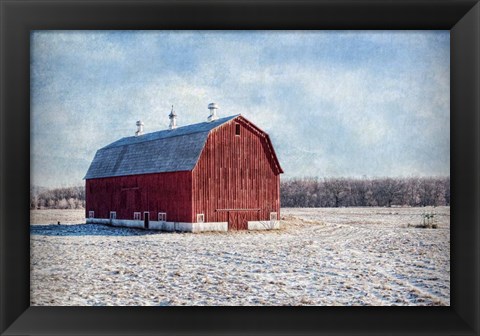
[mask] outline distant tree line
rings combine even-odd
[[[82,185],[76,187],[72,187],[49,189],[46,188],[32,187],[30,191],[30,209],[85,209],[85,189]]]
[[[364,178],[360,179],[350,178],[304,178],[300,179],[296,178],[282,180],[280,185],[281,207],[342,207],[375,206],[389,207],[394,206],[435,206],[450,205],[450,177],[411,177],[409,178]]]
[[[281,207],[338,207],[379,206],[385,207],[398,206],[433,206],[450,205],[450,177],[411,177],[409,178],[364,178],[360,179],[350,178],[294,178],[281,180],[280,186],[281,200]],[[34,187],[31,188],[30,209],[85,209],[85,188],[82,186],[72,187],[50,189]]]

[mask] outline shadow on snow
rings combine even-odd
[[[99,224],[74,224],[66,225],[48,224],[46,225],[30,225],[30,231],[31,235],[58,236],[139,236],[156,234],[160,234],[162,232],[139,229],[122,227],[120,228]]]

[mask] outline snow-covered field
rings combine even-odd
[[[283,230],[266,232],[190,233],[169,233],[84,224],[84,210],[37,210],[31,212],[31,305],[200,305],[450,305],[450,207],[432,208],[356,208],[282,209]],[[434,211],[438,229],[426,229],[411,227],[422,223],[422,213]]]

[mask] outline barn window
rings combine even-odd
[[[162,221],[165,222],[166,220],[166,213],[164,212],[159,212],[158,215],[158,221]]]
[[[110,219],[116,219],[116,212],[114,211],[110,211]]]
[[[275,212],[271,212],[270,215],[270,221],[276,221],[277,219],[277,213]]]
[[[134,212],[134,220],[141,220],[141,212]]]
[[[204,214],[197,214],[197,223],[203,223],[204,221]]]
[[[235,135],[238,136],[240,135],[240,124],[235,124]]]
[[[94,218],[94,211],[89,211],[89,218]]]

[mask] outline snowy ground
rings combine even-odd
[[[85,224],[83,220],[84,212],[75,210],[52,211],[46,210],[31,211],[31,305],[297,305],[450,305],[450,209],[446,207],[434,208],[362,208],[282,209],[283,230],[267,232],[189,233],[167,233]],[[422,223],[421,213],[434,211],[438,229],[426,229],[411,227]]]

